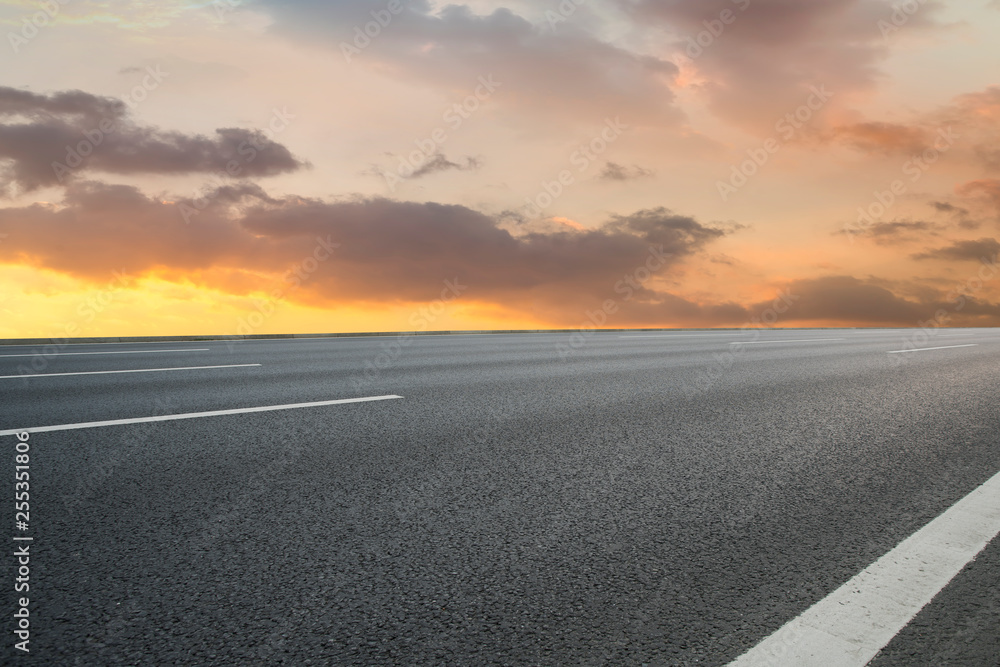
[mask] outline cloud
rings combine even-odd
[[[34,119],[42,119],[54,116],[78,117],[95,124],[105,118],[116,120],[124,118],[127,114],[127,107],[123,101],[113,98],[96,96],[80,91],[59,92],[48,96],[7,87],[0,87],[0,117],[21,116]]]
[[[842,142],[867,153],[902,154],[920,154],[934,142],[933,132],[928,129],[893,123],[875,122],[864,122],[836,127],[831,131],[832,140]]]
[[[805,103],[811,86],[826,86],[834,96],[833,106],[841,106],[873,90],[881,77],[878,65],[889,54],[889,44],[879,32],[878,20],[891,18],[893,7],[883,0],[757,0],[736,2],[732,0],[616,0],[631,15],[638,26],[655,27],[675,39],[674,50],[686,54],[699,76],[695,84],[706,96],[713,112],[736,125],[758,132],[773,132],[776,121]],[[934,27],[933,16],[943,5],[938,2],[923,2],[919,12],[907,19],[906,31]],[[723,11],[730,20],[722,22]],[[716,35],[708,30],[711,24]]]
[[[914,327],[935,317],[942,310],[950,317],[949,324],[960,326],[1000,326],[1000,305],[956,291],[948,293],[938,292],[919,299],[908,299],[898,295],[875,279],[863,280],[849,276],[828,276],[817,278],[796,280],[787,285],[787,292],[795,297],[787,313],[782,315],[782,322],[823,324]],[[762,312],[771,306],[771,302],[762,302],[750,308],[754,312]]]
[[[261,177],[299,170],[306,165],[265,132],[236,128],[217,129],[214,137],[168,132],[135,124],[130,118],[126,104],[121,100],[74,91],[43,95],[0,86],[0,191],[14,185],[25,191],[60,184],[89,172],[128,174],[168,174],[219,173],[242,177]]]
[[[962,184],[956,187],[956,191],[959,195],[966,196],[970,196],[979,195],[984,196],[996,206],[1000,211],[1000,179],[981,179]]]
[[[972,261],[993,260],[1000,252],[1000,242],[992,238],[983,238],[976,240],[955,241],[951,246],[929,250],[912,256],[917,260],[934,259],[953,261]]]
[[[650,257],[661,257],[658,268],[663,272],[730,232],[660,208],[611,218],[599,228],[578,230],[563,225],[556,231],[515,236],[500,227],[496,219],[462,206],[362,198],[331,201],[296,197],[272,198],[255,185],[241,184],[219,189],[188,225],[179,208],[185,204],[149,197],[129,186],[77,182],[69,186],[60,205],[38,204],[0,209],[0,232],[10,235],[0,247],[0,262],[31,264],[99,282],[115,269],[134,275],[170,276],[220,289],[266,288],[312,253],[320,239],[339,244],[334,261],[326,262],[298,297],[314,304],[418,302],[435,298],[444,279],[460,279],[481,300],[503,305],[535,302],[543,312],[553,308],[575,317],[594,305],[595,294],[612,299],[617,282],[646,265]],[[650,286],[635,287],[635,302],[681,304],[677,299]]]
[[[930,203],[932,207],[939,212],[944,213],[953,213],[961,216],[965,216],[969,214],[968,209],[956,206],[953,204],[946,202],[935,201]]]
[[[929,161],[934,161],[938,153],[951,152],[957,142],[956,154],[962,162],[977,162],[989,171],[1000,171],[1000,86],[991,86],[983,90],[957,96],[948,104],[929,112],[921,114],[906,123],[894,123],[869,121],[837,125],[816,133],[813,138],[823,142],[841,143],[869,154],[896,155],[909,157],[926,155]]]
[[[414,179],[432,174],[450,170],[467,171],[473,171],[481,168],[481,162],[478,158],[472,157],[467,157],[464,164],[451,161],[442,153],[435,153],[430,159],[423,164],[408,177]]]
[[[1000,85],[992,85],[981,91],[959,95],[954,102],[954,113],[962,119],[968,119],[975,118],[993,125],[1000,121]]]
[[[973,230],[977,229],[983,224],[981,220],[970,216],[970,210],[945,201],[930,201],[927,206],[940,215],[941,221],[917,220],[876,221],[858,232],[859,236],[869,238],[879,245],[893,245],[899,243],[926,240],[930,237],[939,237],[945,234],[954,232],[956,229]],[[833,234],[843,234],[842,228]]]
[[[869,226],[863,231],[862,235],[870,237],[877,243],[881,245],[890,245],[928,235],[937,235],[937,231],[942,227],[934,223],[923,221],[879,221]]]
[[[100,283],[116,270],[134,277],[157,277],[242,295],[281,289],[293,301],[315,306],[354,304],[370,306],[425,302],[438,298],[445,280],[458,280],[471,301],[556,326],[576,327],[609,298],[620,306],[609,326],[742,326],[771,306],[770,300],[752,304],[698,300],[674,293],[668,288],[682,264],[695,261],[715,242],[736,230],[707,225],[661,207],[611,217],[597,228],[577,229],[565,224],[515,235],[502,228],[499,220],[463,206],[369,198],[323,200],[292,196],[274,198],[255,185],[243,182],[218,189],[188,225],[179,208],[185,204],[148,196],[131,186],[75,181],[66,188],[63,202],[0,209],[0,262],[36,266]],[[968,297],[960,314],[955,299],[940,292],[905,298],[881,281],[837,276],[790,281],[785,287],[795,298],[782,323],[914,325],[943,308],[956,313],[956,322],[1000,324],[1000,306]],[[297,289],[291,290],[288,278],[320,248],[332,255]]]
[[[957,185],[955,190],[958,195],[966,197],[976,197],[985,200],[989,206],[993,208],[996,222],[1000,223],[1000,179],[980,179]]]
[[[617,163],[608,161],[600,173],[599,178],[603,180],[618,181],[625,181],[651,177],[655,175],[654,171],[635,165],[631,167],[624,166]]]
[[[326,286],[341,298],[369,294],[416,299],[426,296],[445,278],[458,277],[472,287],[480,298],[494,299],[499,303],[516,303],[534,299],[566,307],[570,304],[592,305],[592,294],[609,293],[623,276],[646,264],[651,248],[667,257],[665,269],[726,234],[725,230],[704,226],[691,218],[676,215],[666,209],[650,209],[627,216],[615,216],[598,229],[576,230],[566,227],[548,233],[533,231],[516,237],[500,228],[497,220],[467,208],[430,203],[394,202],[383,198],[334,203],[313,200],[297,206],[261,207],[247,211],[242,220],[243,227],[254,234],[269,237],[297,234],[308,236],[331,234],[345,248],[340,258],[345,265],[356,265]],[[652,296],[652,291],[643,288],[636,293]]]
[[[594,116],[626,116],[629,124],[676,124],[683,116],[675,107],[671,84],[679,71],[674,63],[610,44],[566,22],[553,32],[546,23],[536,25],[510,9],[500,8],[488,14],[478,14],[466,5],[450,4],[437,11],[425,0],[404,1],[402,12],[386,18],[384,0],[359,0],[336,2],[321,0],[262,0],[261,4],[274,18],[273,30],[299,41],[305,39],[335,50],[353,66],[370,68],[406,81],[416,81],[434,86],[451,94],[465,96],[477,88],[481,77],[495,79],[500,85],[490,100],[499,105],[593,121]],[[384,28],[376,23],[372,38],[365,37],[364,28],[376,16],[383,16]]]

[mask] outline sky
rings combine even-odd
[[[0,338],[566,328],[1000,326],[1000,0],[866,0],[472,0],[462,3],[415,0],[7,1],[0,13]]]

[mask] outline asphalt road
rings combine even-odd
[[[724,665],[835,589],[1000,471],[1000,330],[947,330],[923,340],[906,331],[781,331],[754,336],[732,332],[545,334],[89,345],[52,348],[37,357],[0,356],[0,375],[55,374],[217,366],[188,370],[0,379],[0,430],[388,395],[402,399],[32,434],[30,438],[31,524],[31,554],[30,659],[46,665],[186,664],[489,665]],[[1000,664],[996,540],[878,656],[876,664]],[[14,526],[14,437],[2,437],[3,525]],[[5,663],[16,658],[13,582],[4,599]],[[42,346],[3,346],[0,355],[43,353]],[[17,563],[7,555],[0,571],[12,583]],[[889,354],[914,347],[946,349]]]

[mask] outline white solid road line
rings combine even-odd
[[[741,341],[731,342],[730,345],[740,345],[763,344],[785,343],[800,342],[821,342],[847,340],[844,338],[828,338],[824,339],[808,339],[786,340],[754,341]]]
[[[1000,474],[997,474],[934,520],[849,581],[736,660],[730,663],[731,667],[766,665],[778,667],[863,667],[993,539],[1000,533]]]
[[[906,350],[889,351],[888,354],[897,354],[915,352],[934,350],[951,349],[973,347],[978,346],[978,344],[966,344],[962,345],[946,346],[926,348],[917,348]]]
[[[100,355],[133,354],[181,353],[188,352],[193,352],[210,351],[208,347],[198,349],[174,350],[144,350],[122,351],[94,352],[72,352],[48,353],[40,352],[32,354],[24,354],[0,355],[0,358],[29,357],[44,356],[42,357],[63,356],[77,356]]]
[[[230,365],[187,367],[151,369],[116,370],[106,371],[79,372],[59,373],[33,374],[0,376],[0,380],[5,379],[51,377],[113,374],[136,373],[165,372],[176,371],[199,370],[255,367],[260,367],[262,364],[240,364],[238,365]]]
[[[395,395],[333,400],[315,402],[223,410],[194,413],[177,414],[148,417],[70,424],[13,429],[0,431],[0,436],[8,436],[20,433],[37,433],[94,428],[109,426],[168,421],[263,412],[286,410],[345,404],[400,399],[404,397]]]

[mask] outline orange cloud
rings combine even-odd
[[[929,131],[923,128],[883,122],[864,122],[851,125],[836,127],[830,133],[833,141],[840,141],[866,152],[899,153],[920,153],[934,141]]]
[[[1000,213],[1000,179],[981,179],[962,184],[956,187],[956,191],[959,195],[966,196],[973,196],[978,195],[985,196],[997,209]]]

